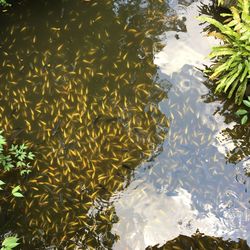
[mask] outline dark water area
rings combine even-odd
[[[211,2],[182,0],[178,1],[147,0],[35,1],[16,1],[12,7],[0,13],[0,82],[0,125],[8,142],[26,143],[36,155],[31,175],[24,177],[5,175],[0,176],[9,186],[6,193],[17,183],[21,185],[24,198],[18,199],[3,195],[0,201],[0,234],[15,233],[21,238],[20,249],[143,249],[151,246],[167,244],[161,249],[214,249],[219,246],[223,249],[248,249],[250,225],[249,210],[249,178],[250,132],[248,126],[241,126],[234,114],[236,107],[223,97],[213,96],[212,83],[208,82],[200,70],[211,45],[217,42],[201,34],[205,26],[200,26],[194,16],[214,10]],[[198,231],[208,236],[201,239],[193,234]]]

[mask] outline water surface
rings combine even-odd
[[[22,237],[21,249],[141,249],[172,240],[180,234],[190,236],[198,230],[210,236],[221,237],[225,240],[241,238],[249,242],[249,197],[246,170],[249,151],[249,129],[239,125],[237,119],[226,110],[233,110],[232,102],[224,102],[222,97],[213,96],[210,84],[196,67],[201,67],[210,48],[217,41],[203,37],[202,28],[194,18],[207,7],[198,1],[115,1],[21,1],[1,14],[1,35],[0,102],[0,123],[9,142],[26,142],[37,155],[31,176],[21,178],[20,183],[25,198],[21,200],[10,198],[1,200],[1,234],[12,232]],[[17,181],[16,177],[5,176],[12,185]]]

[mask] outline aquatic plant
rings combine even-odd
[[[8,150],[4,150],[4,146],[6,145],[6,141],[2,134],[4,130],[0,130],[0,165],[5,171],[9,171],[14,168],[18,168],[20,171],[21,175],[30,173],[31,171],[30,167],[31,168],[29,160],[33,160],[34,159],[34,155],[32,152],[28,152],[26,151],[28,147],[25,144],[17,145],[12,144],[10,148]]]
[[[28,152],[26,151],[27,147],[25,144],[17,145],[12,144],[10,148],[9,149],[5,148],[7,143],[6,144],[6,140],[2,134],[4,130],[0,130],[0,167],[3,172],[5,171],[9,171],[13,169],[17,169],[20,171],[20,175],[29,174],[31,171],[31,166],[29,161],[34,159],[34,155],[32,152]],[[16,197],[23,197],[23,195],[19,192],[21,188],[19,187],[21,186],[17,186],[12,189],[12,195]],[[4,184],[6,183],[1,180],[0,181],[0,190],[3,190],[2,186],[6,185]]]
[[[18,243],[19,238],[15,236],[10,236],[8,237],[7,237],[3,240],[1,250],[10,250],[14,248],[20,244],[21,243]]]
[[[210,79],[215,81],[217,85],[215,92],[222,93],[220,92],[228,93],[228,99],[235,95],[235,103],[241,104],[246,91],[250,75],[250,18],[249,11],[250,7],[248,0],[239,0],[237,6],[238,7],[230,7],[231,13],[222,13],[221,17],[229,17],[222,23],[212,18],[204,16],[197,17],[200,21],[204,21],[209,23],[216,27],[219,31],[218,32],[214,31],[209,34],[222,40],[223,44],[222,45],[213,47],[209,57],[213,63],[209,70],[204,71],[208,74]]]
[[[248,120],[249,111],[250,105],[250,96],[248,96],[248,100],[243,100],[243,104],[248,108],[242,108],[237,110],[236,115],[241,116],[242,116],[241,121],[242,126],[244,123],[245,125]]]
[[[31,169],[30,163],[26,161],[29,160],[33,160],[35,155],[31,152],[26,152],[27,146],[24,144],[20,145],[16,145],[12,144],[10,149],[6,149],[6,140],[2,134],[4,130],[0,130],[0,164],[1,170],[0,168],[0,173],[2,172],[9,171],[15,168],[19,169],[21,175],[30,173],[31,172],[30,167]],[[9,236],[4,238],[2,245],[1,250],[10,250],[14,248],[20,244],[21,243],[18,243],[19,238],[16,236]],[[19,185],[13,188],[11,192],[14,197],[23,197],[23,194],[19,192],[21,189]],[[0,180],[0,190],[3,190],[3,186],[6,184],[4,181]]]

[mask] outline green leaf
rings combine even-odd
[[[234,68],[234,69],[229,72],[231,73],[225,74],[218,82],[217,80],[218,86],[216,88],[215,93],[219,92],[220,93],[228,83],[230,81],[232,74],[233,76],[236,72],[237,74],[238,69],[236,68]]]
[[[12,196],[19,197],[24,197],[20,192],[11,193],[14,195]]]
[[[237,25],[239,22],[237,20],[233,20],[226,25],[229,27],[231,27]]]
[[[232,12],[233,18],[237,23],[240,23],[241,21],[240,14],[237,8],[233,6],[233,7],[230,8],[231,12]]]
[[[222,32],[230,37],[230,38],[235,40],[236,38],[236,41],[239,40],[240,36],[241,35],[236,32],[229,28],[229,29],[224,32]]]
[[[16,197],[25,197],[19,192],[17,192],[21,189],[20,186],[19,185],[17,186],[16,187],[12,189],[12,195]]]
[[[243,24],[242,23],[238,23],[234,28],[235,31],[242,33],[243,31],[243,29],[245,29]],[[241,38],[241,37],[240,36],[240,38]]]
[[[235,53],[234,51],[226,50],[222,50],[218,51],[215,51],[211,52],[208,56],[208,58],[212,59],[216,57],[229,55],[233,55]]]
[[[228,95],[228,98],[231,98],[233,93],[234,93],[235,90],[238,84],[238,81],[235,81],[232,86]]]
[[[21,167],[23,163],[22,161],[18,161],[16,166],[19,167]]]
[[[234,55],[235,53],[234,49],[223,46],[224,47],[214,47],[212,48],[212,52],[210,53],[208,57],[211,59],[215,57],[227,55]]]
[[[249,14],[249,0],[243,0],[242,16],[243,21],[244,21],[248,22]]]
[[[244,34],[240,37],[240,41],[244,41],[249,39],[249,35],[248,34]]]
[[[243,104],[244,102],[245,106],[250,107],[250,101],[244,100],[243,99]]]
[[[230,86],[234,81],[236,81],[236,79],[239,75],[242,70],[242,64],[240,64],[238,68],[238,71],[232,76],[230,78],[227,83],[225,87],[225,90],[224,91],[226,92]],[[238,82],[240,80],[238,79],[237,79]]]
[[[250,52],[250,46],[246,46],[245,44],[244,48]],[[249,54],[250,56],[250,53]]]
[[[241,104],[242,101],[246,90],[247,83],[247,79],[245,77],[245,81],[244,79],[243,83],[241,83],[236,92],[235,99],[235,103],[239,104],[237,105]]]
[[[198,19],[198,20],[203,22],[207,22],[213,25],[218,28],[221,32],[225,32],[227,30],[223,24],[214,19],[207,16],[200,16],[196,18]]]
[[[216,68],[215,69],[213,74],[208,78],[213,79],[214,79],[221,74],[221,73],[227,69],[228,65],[228,61],[222,64]]]
[[[235,64],[237,65],[239,63],[236,62],[239,57],[235,54],[234,54],[227,63],[228,66],[227,69],[231,68],[229,67]]]
[[[248,116],[246,115],[244,115],[241,120],[241,124],[243,125],[246,124],[247,120],[248,120]]]
[[[9,237],[5,238],[3,242],[2,243],[3,249],[9,250],[19,245],[21,243],[16,242],[20,239],[15,236],[11,236],[13,237]]]
[[[28,174],[33,171],[29,170],[21,170],[20,173],[21,176],[25,174]]]
[[[19,145],[16,145],[12,144],[10,149],[8,150],[12,151],[16,151],[18,146]]]
[[[21,189],[19,185],[15,187],[12,189],[12,194],[20,190]]]
[[[237,109],[236,115],[244,115],[248,113],[248,111],[244,109],[239,109],[238,111]]]
[[[5,184],[4,182],[0,180],[0,190],[4,190],[3,189],[1,186]]]
[[[5,145],[6,143],[6,141],[4,137],[2,136],[0,136],[0,145]]]
[[[224,17],[228,17],[228,16],[232,17],[232,14],[226,13],[221,13],[220,16]]]
[[[246,78],[248,71],[248,67],[246,63],[244,64],[246,65],[244,70],[241,76],[240,81],[240,82],[244,82],[242,81]]]
[[[33,160],[35,156],[32,152],[29,152],[27,158],[31,160]]]

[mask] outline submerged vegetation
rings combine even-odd
[[[237,7],[230,7],[231,13],[224,13],[220,15],[227,18],[224,23],[222,23],[212,18],[204,16],[199,17],[199,20],[208,22],[216,27],[220,31],[214,31],[209,34],[223,40],[223,45],[213,47],[212,50],[208,57],[213,60],[213,64],[207,72],[211,80],[215,81],[217,85],[216,92],[220,93],[223,92],[228,94],[228,98],[234,96],[235,102],[240,105],[242,101],[249,83],[250,71],[250,17],[249,13],[250,9],[250,5],[248,0],[239,0]]]

